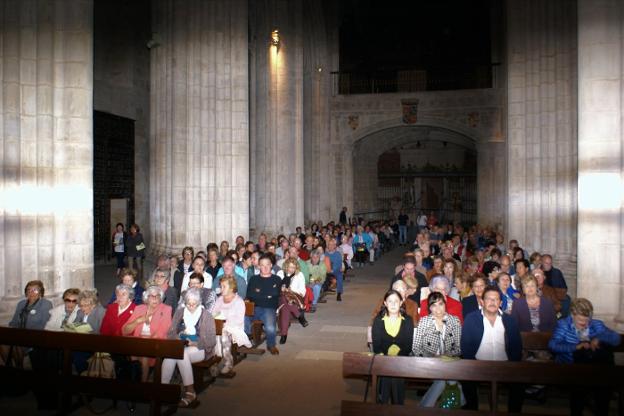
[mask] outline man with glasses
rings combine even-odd
[[[69,288],[63,294],[63,304],[60,305],[52,309],[50,317],[45,327],[45,330],[56,331],[62,331],[65,324],[74,322],[79,308],[77,308],[79,293],[80,295],[80,290],[76,288]]]

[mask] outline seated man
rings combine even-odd
[[[489,286],[483,291],[483,308],[467,315],[462,329],[461,344],[462,358],[469,359],[503,361],[520,361],[522,357],[522,342],[519,329],[513,318],[509,315],[502,313],[501,308],[502,301],[500,292],[497,288]],[[477,383],[471,382],[462,382],[463,389],[466,400],[465,409],[478,410],[478,402]],[[523,394],[522,387],[517,385],[511,385],[507,411],[521,413]]]
[[[606,327],[602,321],[592,318],[593,312],[593,306],[589,300],[582,298],[576,298],[570,305],[571,316],[559,320],[549,344],[549,348],[555,353],[555,361],[562,363],[577,363],[614,365],[614,357],[611,348],[619,345],[621,341],[619,334]],[[595,414],[600,415],[609,415],[609,403],[612,391],[601,387],[594,390],[595,402],[594,400]],[[583,415],[586,392],[581,389],[572,389],[570,403],[571,415]]]
[[[272,273],[272,265],[271,256],[265,254],[261,256],[259,262],[260,274],[252,277],[248,283],[247,294],[247,298],[255,304],[254,311],[254,315],[251,320],[246,320],[246,327],[249,327],[249,322],[255,320],[261,320],[264,325],[264,329],[266,333],[266,341],[268,350],[274,355],[280,354],[276,346],[276,312],[278,305],[282,282],[278,276]]]

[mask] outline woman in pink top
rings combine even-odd
[[[251,344],[244,330],[245,305],[244,301],[237,293],[237,285],[235,277],[227,275],[221,278],[220,282],[221,294],[215,302],[213,310],[213,316],[217,319],[225,319],[221,338],[222,340],[222,355],[224,359],[224,366],[221,370],[221,374],[229,374],[233,366],[233,357],[231,353],[231,347],[232,343],[250,348]]]
[[[143,294],[143,304],[136,307],[132,316],[122,328],[123,335],[145,338],[162,339],[166,339],[168,330],[170,329],[172,321],[172,307],[163,303],[162,304],[165,294],[160,286],[153,285],[148,287]],[[141,381],[146,382],[149,374],[149,368],[154,365],[156,359],[145,357],[131,357],[135,360],[138,360],[141,364]]]

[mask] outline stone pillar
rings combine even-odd
[[[305,36],[303,41],[304,55],[303,89],[304,105],[303,137],[304,141],[304,188],[305,210],[304,221],[308,223],[321,220],[325,223],[331,220],[337,221],[341,207],[336,194],[341,158],[335,155],[342,156],[340,143],[331,143],[330,136],[331,71],[338,66],[333,60],[333,50],[338,48],[337,31],[338,25],[332,19],[338,14],[332,9],[337,3],[313,0],[304,2],[303,7],[304,16],[303,25]]]
[[[505,142],[501,140],[491,140],[477,142],[477,155],[478,159],[477,166],[477,222],[482,225],[501,226],[504,224],[505,216],[505,200],[504,196],[506,191],[505,183],[506,173]]]
[[[568,0],[537,1],[509,0],[507,12],[508,37],[507,50],[508,92],[508,205],[506,237],[517,239],[523,248],[553,254],[556,267],[562,268],[572,294],[575,293],[576,266],[577,146],[577,135],[575,106],[577,101],[576,3]]]
[[[303,122],[303,9],[301,0],[292,1],[282,0],[258,0],[250,2],[250,26],[252,33],[250,46],[253,88],[251,97],[250,122],[251,167],[252,235],[266,232],[272,235],[291,232],[299,225],[303,225],[304,207]],[[279,47],[270,45],[271,33],[275,28],[279,31],[280,42]]]
[[[578,112],[579,119],[578,178],[579,205],[578,216],[578,294],[593,301],[596,314],[604,318],[616,318],[620,330],[624,329],[624,212],[622,203],[624,166],[624,101],[624,6],[620,0],[604,0],[598,1],[578,0],[578,67],[579,89]]]
[[[152,242],[151,247],[155,252],[170,251],[178,252],[185,244],[204,249],[208,242],[231,241],[239,234],[248,236],[249,189],[247,22],[247,0],[212,0],[208,1],[192,0],[181,2],[170,0],[153,1],[153,30],[159,43],[151,48],[151,69],[150,194]]]
[[[9,312],[24,295],[23,289],[27,280],[43,280],[47,297],[53,297],[69,287],[93,288],[93,224],[92,205],[93,191],[92,74],[93,4],[91,0],[60,2],[5,0],[0,3],[0,278],[0,312]]]

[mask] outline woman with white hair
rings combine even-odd
[[[183,358],[179,360],[175,359],[167,359],[163,360],[161,379],[162,383],[170,383],[175,367],[178,367],[184,387],[184,392],[178,406],[187,407],[196,400],[196,395],[193,376],[192,363],[208,359],[214,355],[214,348],[216,344],[216,331],[213,316],[203,308],[200,290],[196,288],[191,288],[184,292],[183,302],[184,306],[177,309],[173,317],[172,324],[167,335],[168,339],[183,339],[186,345]]]
[[[463,325],[462,305],[460,302],[448,296],[451,289],[451,285],[447,277],[443,275],[439,275],[432,278],[429,285],[429,291],[442,293],[445,297],[446,311],[449,314],[457,317]],[[428,299],[422,299],[420,307],[420,314],[421,318],[426,316],[429,314],[428,303]]]
[[[151,285],[143,292],[143,304],[136,306],[133,314],[122,329],[123,335],[143,338],[160,339],[166,339],[169,330],[171,326],[172,307],[163,302],[165,294],[161,287],[156,285]],[[141,381],[146,383],[149,373],[149,368],[154,365],[155,359],[146,357],[131,357],[141,363]]]

